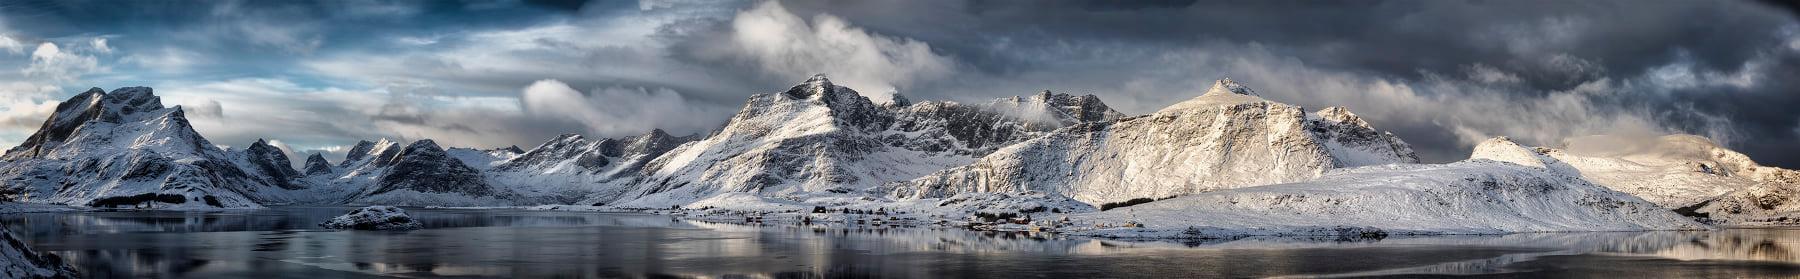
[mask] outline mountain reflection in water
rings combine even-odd
[[[10,229],[39,250],[57,253],[94,278],[231,278],[488,277],[658,277],[662,276],[873,277],[1321,277],[1403,275],[1464,275],[1485,277],[1595,276],[1618,277],[1745,277],[1800,276],[1800,231],[1780,229],[1745,229],[1680,232],[1544,233],[1489,236],[1391,237],[1379,240],[1342,241],[1335,238],[1258,238],[1194,241],[1128,241],[1062,238],[1039,235],[925,228],[755,226],[687,221],[660,215],[510,210],[408,209],[428,229],[405,232],[334,231],[318,229],[316,224],[352,208],[283,207],[261,210],[210,212],[129,211],[11,214],[0,219]]]

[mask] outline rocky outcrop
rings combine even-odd
[[[423,228],[423,224],[410,216],[402,209],[390,206],[368,206],[353,211],[344,215],[338,216],[319,224],[323,228],[345,230],[414,230]]]
[[[310,176],[328,175],[335,172],[334,167],[319,153],[314,153],[308,157],[305,163],[305,167],[304,176]]]
[[[80,274],[71,266],[64,262],[60,257],[53,254],[35,252],[22,241],[16,238],[4,227],[0,227],[0,277],[9,278],[81,278]]]

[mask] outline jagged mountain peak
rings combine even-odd
[[[373,203],[386,203],[416,205],[412,203],[422,202],[417,195],[445,195],[455,197],[496,197],[508,194],[492,188],[483,178],[479,170],[475,169],[452,157],[440,146],[430,139],[420,139],[406,146],[389,167],[380,176],[374,188],[357,198],[358,202]]]
[[[1255,95],[1253,90],[1248,87],[1230,79],[1226,78],[1214,82],[1212,86],[1202,94],[1192,99],[1175,104],[1158,111],[1157,113],[1173,112],[1197,108],[1212,108],[1257,103],[1270,102]]]
[[[1341,124],[1367,128],[1373,128],[1368,122],[1359,116],[1351,112],[1348,108],[1340,106],[1332,106],[1320,110],[1314,113],[1318,118],[1323,120]]]
[[[831,84],[831,82],[827,75],[823,73],[818,73],[809,77],[805,82],[809,84],[822,84],[827,85]]]
[[[1205,94],[1228,94],[1251,95],[1256,95],[1252,89],[1229,78],[1222,78],[1222,79],[1215,81]]]
[[[290,179],[301,177],[303,173],[292,168],[292,162],[283,150],[269,144],[263,139],[259,139],[249,145],[242,152],[233,152],[237,162],[241,168],[250,173],[261,176],[266,183],[288,189],[295,189],[302,188],[305,186],[290,182]]]
[[[306,159],[305,166],[305,175],[309,176],[325,174],[330,174],[335,171],[330,164],[330,162],[320,153],[313,153]]]
[[[149,87],[125,87],[108,92],[90,89],[59,104],[40,129],[19,146],[9,150],[4,158],[10,163],[0,165],[0,178],[14,184],[3,186],[26,185],[38,201],[92,206],[195,207],[257,207],[253,199],[266,198],[271,185],[293,187],[279,171],[261,172],[245,168],[247,162],[258,161],[292,170],[278,148],[271,155],[255,145],[247,152],[227,151],[212,144],[194,130],[180,107],[165,107]],[[140,196],[156,196],[160,199],[145,201]],[[275,173],[267,176],[258,176],[251,173]]]
[[[850,95],[860,96],[857,92],[846,87],[833,84],[824,74],[816,74],[803,82],[792,87],[782,94],[797,99],[806,99],[817,98],[828,100],[839,98],[837,95],[846,93]]]
[[[348,169],[361,164],[360,162],[367,162],[372,163],[376,166],[385,166],[390,164],[400,156],[401,150],[399,143],[385,138],[372,142],[365,140],[361,140],[349,150],[344,161],[340,162],[339,167]]]
[[[893,93],[891,99],[884,105],[891,108],[896,108],[909,106],[913,104],[911,100],[903,95],[898,93]]]
[[[101,141],[127,133],[139,134],[147,137],[139,140],[152,140],[153,144],[179,148],[160,152],[191,155],[217,151],[194,131],[179,107],[165,108],[149,87],[123,87],[108,93],[103,92],[97,88],[87,90],[57,105],[55,110],[40,128],[20,145],[9,150],[4,157],[8,160],[51,155],[59,146],[75,141]],[[79,132],[92,123],[108,126],[141,122],[148,126],[128,131],[118,131],[87,133]],[[103,130],[110,128],[85,128]]]
[[[1105,104],[1096,96],[1091,94],[1083,95],[1075,95],[1063,93],[1055,93],[1049,90],[1044,90],[1036,94],[1028,96],[1015,96],[996,99],[988,103],[987,107],[1014,116],[1032,123],[1049,123],[1056,127],[1071,125],[1086,122],[1103,122],[1115,120],[1126,117]]]
[[[443,152],[443,148],[430,139],[421,139],[410,144],[404,149],[403,154],[408,155],[414,154],[420,152],[435,152],[439,153]]]

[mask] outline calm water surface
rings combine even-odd
[[[59,254],[94,278],[274,278],[485,277],[764,277],[787,278],[895,277],[1058,278],[1330,277],[1584,277],[1623,278],[1668,277],[1800,277],[1800,230],[1751,229],[1698,232],[1554,233],[1496,236],[1396,237],[1380,240],[1265,238],[1194,242],[1142,242],[1044,237],[925,228],[826,228],[728,225],[679,220],[666,216],[636,214],[497,210],[409,209],[428,229],[405,232],[332,231],[314,225],[352,208],[287,208],[247,211],[207,212],[95,212],[12,214],[0,218],[2,223],[39,250]]]

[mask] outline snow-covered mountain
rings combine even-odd
[[[509,147],[483,150],[479,149],[458,147],[446,148],[446,152],[451,156],[469,166],[480,170],[485,171],[501,163],[526,153],[515,145]]]
[[[257,199],[276,198],[272,193],[281,191],[282,187],[254,176],[239,168],[232,156],[206,140],[193,130],[180,107],[165,107],[148,87],[124,87],[108,93],[96,87],[62,102],[41,128],[20,145],[8,150],[0,160],[0,180],[8,188],[23,188],[28,194],[26,201],[88,206],[114,206],[170,208],[259,207]]]
[[[1706,226],[1628,194],[1614,191],[1559,172],[1496,161],[1479,159],[1447,164],[1402,164],[1340,169],[1311,181],[1213,191],[1100,212],[1074,215],[1071,227],[1077,234],[1121,237],[1210,238],[1250,235],[1329,235],[1372,236],[1394,234],[1487,234],[1529,232],[1674,230],[1702,229]],[[1120,228],[1127,222],[1142,224],[1144,228]]]
[[[1264,100],[1240,84],[1226,79],[1217,81],[1205,94],[1146,116],[1128,118],[1115,122],[1085,122],[1004,148],[966,166],[939,171],[931,175],[886,186],[893,196],[904,198],[942,198],[970,192],[1041,192],[1070,197],[1094,205],[1142,198],[1158,198],[1250,186],[1305,181],[1319,176],[1329,169],[1395,163],[1417,163],[1417,159],[1410,147],[1392,134],[1379,131],[1344,108],[1329,108],[1309,114],[1300,107]]]
[[[304,176],[313,176],[328,175],[335,173],[335,169],[323,155],[319,153],[314,153],[309,156],[305,162]]]
[[[1795,202],[1795,197],[1800,196],[1800,172],[1758,165],[1746,155],[1722,147],[1707,138],[1690,135],[1668,135],[1649,140],[1612,136],[1590,136],[1570,140],[1566,150],[1540,147],[1524,147],[1503,138],[1490,139],[1476,148],[1476,156],[1514,158],[1506,161],[1547,168],[1582,177],[1597,184],[1635,195],[1677,212],[1720,224],[1735,225],[1800,224],[1800,202]]]
[[[628,186],[641,180],[641,171],[648,162],[685,143],[699,139],[698,135],[682,136],[672,136],[659,128],[642,135],[616,138],[590,139],[581,135],[569,134],[562,135],[528,151],[521,152],[509,158],[493,162],[494,168],[486,170],[490,180],[500,185],[507,185],[528,196],[543,197],[558,203],[574,203],[591,196],[617,196],[629,190]]]
[[[284,189],[298,189],[305,188],[303,182],[293,181],[303,175],[292,167],[292,163],[285,153],[279,148],[270,145],[264,140],[260,139],[241,150],[235,150],[227,149],[226,152],[237,166],[252,177],[262,181],[266,184],[277,186]]]
[[[1034,96],[998,100],[986,105],[965,105],[952,102],[912,102],[901,96],[891,103],[879,106],[850,88],[837,85],[821,74],[785,91],[755,95],[719,130],[705,138],[680,145],[644,165],[637,182],[623,186],[626,192],[597,194],[586,202],[636,207],[665,207],[699,200],[725,193],[747,193],[792,200],[824,196],[862,196],[883,183],[911,179],[941,169],[965,164],[1000,147],[1029,139],[1064,126],[1090,122],[1109,121],[1121,117],[1094,97],[1044,93]]]
[[[1501,137],[1481,143],[1466,162],[1420,166],[1409,145],[1340,106],[1313,111],[1256,97],[1255,91],[1228,79],[1218,81],[1202,95],[1144,116],[1125,116],[1093,97],[1045,92],[972,104],[943,101],[915,101],[899,96],[880,105],[820,75],[780,92],[753,95],[723,127],[706,135],[674,136],[658,129],[636,136],[603,139],[564,134],[530,150],[443,148],[431,140],[358,142],[336,166],[316,153],[297,171],[284,151],[261,139],[238,150],[215,147],[191,128],[179,107],[165,108],[147,87],[122,88],[109,94],[94,88],[63,103],[38,132],[0,158],[0,186],[25,190],[25,201],[76,205],[169,208],[257,207],[263,204],[466,206],[594,204],[626,208],[688,207],[783,211],[817,206],[902,209],[924,215],[952,218],[979,214],[1069,214],[1086,229],[1128,219],[1148,228],[1074,230],[1093,235],[1339,234],[1372,232],[1489,233],[1536,231],[1685,229],[1705,227],[1679,214],[1732,225],[1798,222],[1800,172],[1757,165],[1750,158],[1694,136],[1669,136],[1643,146],[1575,142],[1566,150],[1521,146]],[[1103,212],[1105,204],[1137,204]]]
[[[418,140],[402,149],[387,164],[373,185],[353,199],[353,204],[465,206],[492,205],[509,205],[522,202],[517,194],[497,189],[489,184],[479,171],[454,158],[431,140]]]

